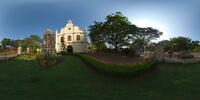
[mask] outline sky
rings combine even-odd
[[[157,40],[169,39],[170,37],[185,36],[193,39],[194,40],[200,40],[200,1],[196,0],[4,0],[0,0],[0,40],[6,37],[13,39],[22,39],[31,35],[34,34],[41,36],[43,35],[45,30],[48,28],[52,29],[54,31],[59,30],[67,24],[68,20],[72,20],[74,24],[79,26],[83,29],[85,29],[95,21],[105,21],[105,17],[110,14],[117,12],[117,11],[122,12],[122,14],[128,17],[129,21],[136,25],[140,27],[152,27],[160,30],[164,34]]]

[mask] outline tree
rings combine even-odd
[[[95,43],[100,43],[105,44],[105,43],[110,46],[114,47],[115,51],[118,52],[118,49],[124,46],[126,46],[129,40],[129,35],[136,30],[136,26],[131,24],[128,20],[128,18],[124,16],[119,12],[116,12],[116,13],[109,15],[105,18],[107,20],[104,22],[95,22],[95,24],[90,26],[90,37],[92,42]]]
[[[31,36],[24,39],[23,41],[23,45],[21,45],[25,48],[30,48],[31,51],[35,51],[37,48],[41,47],[42,41],[42,40],[39,36],[35,35],[31,35]]]
[[[200,46],[200,41],[192,41],[191,43],[191,47],[192,51],[196,49]]]
[[[102,32],[103,24],[102,22],[96,22],[95,20],[94,25],[89,26],[90,35],[89,33],[89,35],[91,42],[96,49],[98,50],[102,50],[106,48],[106,47],[103,34]]]
[[[4,38],[1,42],[3,48],[6,48],[7,45],[11,45],[11,39],[7,38]]]
[[[168,50],[172,50],[171,47],[172,49],[171,45],[171,42],[168,40],[163,40],[158,43],[159,44],[163,47],[165,52],[170,51]]]
[[[108,15],[106,18],[106,22],[105,22],[103,27],[104,37],[105,41],[110,45],[114,47],[116,52],[118,52],[118,49],[121,47],[126,46],[129,40],[129,34],[131,34],[132,33],[135,28],[136,30],[136,26],[132,26],[130,22],[129,22],[127,17],[123,16],[120,12],[116,12],[115,14]]]
[[[20,46],[23,46],[23,40],[17,39],[18,40],[13,40],[13,46],[16,48]]]
[[[147,46],[147,44],[151,42],[153,40],[160,37],[160,35],[164,34],[163,33],[156,29],[154,29],[150,27],[146,28],[138,28],[136,32],[137,33],[132,35],[136,38],[135,42],[132,43],[138,42],[136,43],[140,46],[140,50],[142,54],[144,51],[145,46]]]
[[[191,42],[191,39],[186,37],[174,37],[176,38],[171,38],[170,40],[171,44],[171,48],[172,47],[174,51],[179,52],[180,51],[184,51],[185,49],[185,51],[189,50]]]

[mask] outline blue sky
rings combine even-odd
[[[8,37],[14,39],[21,39],[28,36],[32,34],[36,34],[42,36],[46,28],[51,28],[53,31],[58,30],[64,26],[70,18],[76,25],[79,25],[83,29],[94,23],[92,21],[104,21],[105,16],[118,11],[122,12],[125,16],[127,16],[132,23],[142,27],[150,26],[158,29],[164,33],[160,40],[165,39],[169,39],[170,37],[181,36],[186,36],[191,38],[195,40],[200,40],[200,2],[197,0],[5,0],[0,2],[0,40],[5,37]]]

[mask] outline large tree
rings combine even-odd
[[[159,44],[163,47],[163,48],[165,52],[170,51],[168,50],[172,50],[171,42],[168,40],[163,40],[158,43]]]
[[[109,15],[106,17],[106,21],[104,22],[95,22],[93,26],[92,24],[89,28],[90,28],[90,34],[91,42],[96,43],[100,43],[105,44],[105,43],[110,46],[114,47],[115,51],[118,52],[118,49],[121,47],[126,46],[128,41],[129,41],[129,35],[136,30],[136,26],[131,24],[128,20],[128,18],[120,13],[121,12],[116,12],[116,13]]]
[[[132,43],[137,43],[140,47],[140,52],[143,53],[144,51],[145,46],[148,46],[146,45],[152,41],[152,40],[156,40],[154,39],[161,37],[159,36],[163,34],[163,33],[156,29],[149,27],[145,28],[138,28],[136,34],[133,34],[133,37],[137,38],[135,39],[137,40]]]
[[[101,50],[105,48],[106,48],[105,42],[104,39],[104,35],[102,31],[103,25],[103,23],[101,22],[96,22],[95,20],[94,25],[89,26],[89,30],[90,32],[89,36],[92,43],[95,48],[97,48],[97,50]]]
[[[136,25],[134,28],[128,20],[128,18],[124,16],[119,12],[115,12],[117,13],[109,15],[106,18],[106,22],[104,23],[103,30],[104,34],[104,38],[106,42],[114,47],[116,51],[117,52],[120,47],[126,46],[129,39],[128,36],[132,33],[135,28],[136,30]]]
[[[177,52],[186,50],[186,51],[190,49],[191,45],[191,39],[186,37],[174,37],[176,38],[171,38],[170,40],[173,50]]]

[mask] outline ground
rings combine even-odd
[[[62,63],[52,67],[53,68],[46,69],[39,66],[32,56],[28,57],[22,56],[16,59],[4,62],[0,62],[0,96],[1,100],[196,100],[200,98],[200,73],[200,63],[184,65],[178,64],[160,63],[154,71],[144,75],[127,79],[117,78],[105,76],[101,74],[95,72],[88,68],[88,67],[82,60],[77,57],[71,55],[67,55]]]
[[[109,64],[136,64],[143,63],[144,59],[142,57],[138,57],[124,56],[119,54],[105,53],[99,52],[95,52],[97,53],[92,53],[88,54],[89,56],[101,62]]]

